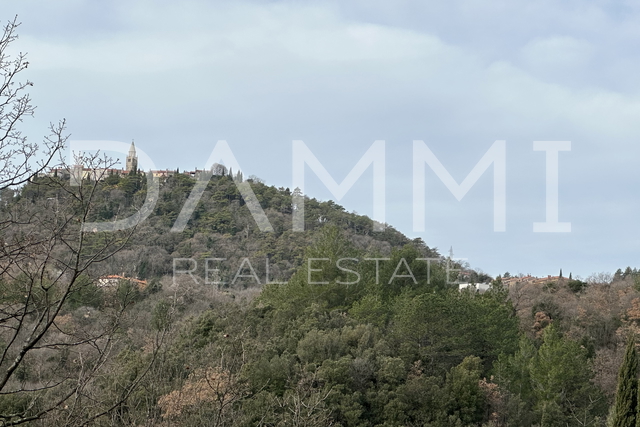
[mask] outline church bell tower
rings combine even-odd
[[[136,171],[137,171],[138,167],[138,160],[133,139],[126,160],[126,172],[131,173],[129,172]]]

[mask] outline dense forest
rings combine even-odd
[[[256,178],[248,180],[275,231],[260,233],[231,176],[213,176],[184,232],[170,231],[196,181],[178,173],[163,180],[153,213],[133,229],[114,232],[80,232],[80,221],[110,221],[133,214],[142,205],[147,192],[145,175],[133,173],[127,176],[112,175],[99,182],[85,181],[75,188],[55,175],[36,178],[20,187],[6,187],[0,194],[1,223],[0,318],[0,423],[46,425],[283,426],[575,426],[635,425],[637,406],[637,364],[620,371],[626,349],[625,363],[636,355],[633,340],[640,331],[640,276],[631,267],[610,277],[602,274],[583,279],[563,278],[540,285],[517,283],[507,288],[497,276],[488,292],[460,291],[450,271],[466,270],[418,239],[410,240],[390,226],[383,232],[374,232],[370,218],[347,212],[336,203],[305,199],[305,232],[292,232],[292,195],[290,189],[269,187]],[[621,388],[625,378],[636,388],[624,415]],[[104,286],[101,277],[120,275],[116,285]],[[471,280],[483,281],[488,276],[471,272]]]
[[[114,172],[115,162],[99,153],[76,155],[75,164],[92,172],[74,182],[58,172],[75,168],[67,164],[51,169],[67,145],[66,121],[54,123],[40,145],[27,140],[19,126],[36,111],[27,90],[34,84],[19,77],[29,64],[24,53],[10,54],[19,24],[17,17],[7,23],[0,34],[0,425],[68,426],[369,427],[640,426],[637,345],[640,340],[640,271],[630,267],[585,278],[557,276],[543,283],[513,280],[509,273],[493,278],[454,261],[420,239],[410,239],[390,226],[375,232],[371,218],[346,211],[339,204],[304,197],[298,189],[276,188],[225,170],[211,175],[184,229],[171,230],[198,183],[179,171],[159,179],[159,191],[135,166],[127,173]],[[274,231],[261,232],[238,188],[243,182],[250,187]],[[115,224],[123,218],[144,219],[114,230],[84,228],[86,223]],[[301,196],[304,200],[304,232],[294,231],[293,215]],[[456,281],[490,285],[484,293],[471,286],[461,290]]]

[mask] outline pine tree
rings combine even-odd
[[[636,427],[636,420],[638,409],[638,382],[637,377],[638,363],[634,339],[631,335],[628,340],[626,351],[619,373],[614,409],[614,417],[612,427]]]

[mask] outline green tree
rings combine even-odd
[[[629,336],[625,355],[619,372],[617,388],[615,400],[613,420],[612,427],[635,427],[638,409],[638,382],[637,378],[638,364],[637,356],[635,348],[635,341],[633,336]]]
[[[482,421],[486,405],[486,399],[479,385],[481,376],[482,364],[480,358],[472,356],[467,356],[460,365],[452,368],[446,376],[445,391],[448,395],[449,401],[447,406],[449,414],[461,420],[464,425],[476,425]]]
[[[594,425],[598,416],[602,415],[604,410],[603,406],[604,402],[602,394],[592,383],[593,372],[586,354],[586,350],[577,342],[562,337],[556,327],[552,324],[544,330],[544,341],[530,367],[533,395],[537,402],[534,408],[538,414],[541,424],[546,426],[587,425]]]
[[[528,339],[523,337],[520,344],[520,348],[515,355],[500,359],[496,369],[499,383],[508,390],[507,403],[510,420],[520,425],[561,426],[594,426],[599,424],[606,413],[606,403],[601,391],[592,383],[593,371],[585,349],[578,342],[563,338],[553,324],[544,329],[543,342],[538,350]],[[526,424],[520,422],[525,419],[532,420]]]

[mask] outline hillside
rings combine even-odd
[[[412,426],[603,425],[614,399],[617,372],[627,334],[638,332],[640,297],[632,273],[608,283],[557,281],[538,286],[503,286],[498,279],[488,292],[461,291],[447,280],[447,267],[459,269],[419,239],[410,240],[392,228],[374,234],[370,218],[349,213],[333,202],[306,201],[305,232],[292,232],[291,191],[254,181],[250,185],[276,231],[260,233],[231,178],[220,176],[212,178],[184,233],[172,233],[171,228],[196,181],[179,173],[164,180],[153,214],[134,229],[111,233],[79,233],[79,219],[108,221],[128,216],[141,206],[146,194],[145,181],[137,173],[72,187],[57,177],[39,178],[16,191],[6,189],[0,194],[5,261],[1,276],[3,325],[7,327],[0,335],[4,355],[0,368],[11,369],[21,342],[50,318],[51,326],[26,354],[6,383],[14,392],[0,397],[0,414],[7,423],[29,420],[35,425],[326,426]],[[99,277],[115,274],[147,282],[141,287],[134,280],[118,280],[114,286],[100,286]],[[22,256],[10,255],[19,242]]]
[[[176,233],[170,231],[195,184],[195,180],[181,173],[162,179],[159,198],[151,215],[137,227],[135,235],[123,250],[97,268],[98,272],[104,274],[124,273],[128,276],[143,279],[172,274],[172,258],[192,258],[199,261],[209,258],[227,258],[227,266],[239,266],[243,257],[260,260],[254,267],[260,277],[264,277],[265,259],[269,259],[272,278],[285,281],[301,263],[305,249],[324,225],[333,225],[341,229],[357,247],[368,252],[386,256],[394,249],[411,243],[420,248],[425,256],[438,257],[437,251],[428,247],[420,240],[412,241],[389,225],[384,232],[373,232],[372,221],[368,217],[347,212],[333,201],[323,202],[306,198],[305,209],[305,232],[292,232],[292,198],[290,189],[270,187],[257,180],[249,180],[251,187],[274,229],[273,233],[260,232],[232,179],[227,176],[213,176],[188,223],[184,232]],[[97,192],[93,197],[89,221],[109,221],[133,214],[146,197],[146,179],[139,174],[125,177],[111,176],[97,184]],[[35,204],[51,204],[53,199],[65,197],[65,192],[57,186],[46,182],[51,178],[40,178],[40,184],[31,183],[13,196],[8,189],[2,199],[7,203],[26,199]],[[205,271],[199,270],[201,278]]]

